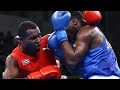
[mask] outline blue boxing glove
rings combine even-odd
[[[54,12],[51,19],[53,27],[56,32],[56,36],[59,43],[64,42],[62,41],[68,40],[66,30],[68,25],[71,18],[71,13],[68,11],[57,11],[55,12]]]
[[[55,53],[59,58],[63,58],[63,55],[62,50],[57,40],[55,32],[54,32],[51,34],[50,35],[47,41],[49,47],[53,49],[54,51],[55,49]]]

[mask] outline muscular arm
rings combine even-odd
[[[3,79],[15,79],[19,74],[19,70],[18,65],[15,59],[10,55],[6,58],[6,68],[4,72],[3,73]]]
[[[89,32],[86,28],[82,28],[78,33],[76,39],[76,41],[73,47],[72,47],[68,41],[65,41],[61,43],[61,47],[64,54],[64,57],[66,61],[66,63],[71,64],[75,64],[81,60],[81,59],[86,53],[90,44],[91,40],[90,34],[89,36],[90,30]]]
[[[3,79],[11,79],[16,77],[19,73],[19,71],[17,63],[14,58],[10,55],[6,58],[6,68],[3,75]]]

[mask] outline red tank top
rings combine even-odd
[[[45,66],[52,65],[56,65],[56,61],[55,56],[53,51],[48,48],[48,50],[47,47],[48,47],[47,44],[48,35],[46,35],[41,38],[41,42],[40,51],[38,52],[36,57],[33,57],[26,54],[21,51],[19,45],[13,50],[11,54],[16,60],[19,66],[20,71],[20,75],[18,76],[22,77],[28,75],[30,73],[40,70],[40,68],[44,67]]]

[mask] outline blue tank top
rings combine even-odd
[[[102,75],[106,76],[115,75],[120,77],[120,70],[118,65],[116,56],[110,44],[106,38],[105,37],[104,35],[104,39],[102,44],[98,47],[94,49],[89,50],[81,61],[82,62],[80,62],[76,65],[74,66],[70,65],[66,65],[68,69],[71,73],[71,74],[76,76],[77,75],[83,75],[81,76],[85,79],[87,79],[91,76],[96,75]]]

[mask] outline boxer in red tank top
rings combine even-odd
[[[46,35],[42,37],[41,38],[41,34],[40,30],[36,24],[30,21],[25,21],[21,23],[18,28],[18,34],[17,39],[19,43],[18,45],[6,59],[6,68],[3,74],[3,79],[15,79],[13,78],[20,79],[18,78],[27,79],[60,79],[61,75],[60,69],[57,66],[55,56],[53,51],[48,47],[47,40],[49,36],[50,35]]]

